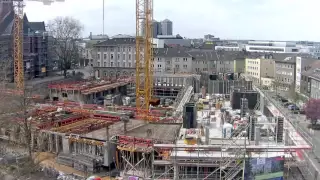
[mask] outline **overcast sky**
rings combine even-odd
[[[320,25],[319,21],[320,17],[318,10],[320,6],[320,0],[154,0],[154,19],[159,21],[167,18],[173,21],[173,30],[174,34],[179,34],[184,37],[203,37],[204,34],[212,34],[218,37],[226,39],[258,39],[281,40],[307,40],[320,41]],[[84,25],[85,29],[83,35],[86,36],[91,32],[98,34],[102,34],[102,0],[64,0],[67,2],[61,3],[55,3],[50,6],[45,6],[41,3],[35,2],[27,2],[25,10],[30,21],[46,21],[52,19],[57,16],[72,16],[80,20]],[[107,35],[124,34],[135,34],[135,0],[105,0],[105,31]]]

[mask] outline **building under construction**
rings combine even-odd
[[[24,37],[23,42],[23,54],[24,68],[25,78],[33,78],[47,76],[50,69],[50,65],[48,55],[48,35],[46,31],[44,22],[29,22],[27,17],[28,16],[24,15],[23,20]],[[3,64],[7,66],[3,69],[8,80],[14,81],[13,80],[13,30],[14,20],[15,14],[13,6],[11,3],[0,3],[0,57]]]
[[[282,118],[264,116],[257,104],[259,104],[259,96],[252,96],[257,93],[252,90],[239,90],[233,87],[229,95],[206,94],[205,90],[201,88],[201,93],[194,93],[194,87],[186,83],[182,87],[172,103],[162,103],[151,107],[150,113],[153,117],[148,121],[142,119],[133,102],[118,104],[105,97],[106,102],[101,105],[67,101],[62,98],[46,104],[39,104],[28,111],[28,116],[32,126],[31,146],[36,151],[44,151],[56,154],[56,162],[90,174],[95,174],[115,169],[120,172],[121,177],[131,177],[143,179],[250,179],[260,177],[281,177],[286,176],[286,169],[292,170],[296,166],[302,166],[304,161],[302,151],[312,147],[298,134],[289,122]],[[86,93],[93,94],[101,93],[108,97],[114,89],[124,86],[120,82],[131,83],[123,78],[116,81],[84,82],[65,84],[51,84],[52,98],[58,94],[68,93],[67,98],[79,96],[87,97]],[[23,115],[17,115],[8,118],[14,119],[16,126],[8,128],[1,128],[1,138],[22,144],[26,143],[23,131],[20,125],[23,124]],[[126,98],[122,98],[124,103]]]

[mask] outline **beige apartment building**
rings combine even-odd
[[[245,63],[245,72],[247,76],[251,77],[254,83],[259,84],[263,86],[271,87],[272,86],[272,82],[274,78],[275,74],[275,62],[272,55],[267,55],[269,54],[263,55],[256,54],[252,54],[246,58]]]

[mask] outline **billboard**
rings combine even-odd
[[[284,170],[284,157],[280,156],[276,156],[278,157],[262,158],[250,158],[246,159],[244,172],[244,176],[246,180],[283,180]]]

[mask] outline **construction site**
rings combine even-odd
[[[232,94],[206,94],[205,88],[201,88],[201,93],[194,93],[193,86],[184,86],[172,102],[168,104],[164,101],[156,105],[151,105],[147,119],[141,115],[134,102],[128,102],[128,96],[121,95],[121,102],[109,101],[118,95],[114,92],[110,99],[106,98],[104,105],[88,104],[69,100],[55,101],[34,105],[28,116],[32,124],[31,147],[36,152],[48,152],[56,155],[56,163],[71,167],[76,170],[92,174],[97,174],[116,169],[121,177],[134,177],[142,179],[239,179],[256,177],[260,176],[277,177],[289,175],[290,170],[304,163],[300,151],[311,149],[310,145],[296,132],[290,123],[286,123],[282,117],[267,117],[261,113],[260,109],[257,105],[259,101],[256,91],[232,87]],[[1,128],[1,138],[19,144],[25,144],[25,135],[21,127],[23,120],[18,118],[16,114],[11,117],[15,125],[9,129]],[[99,93],[115,90],[109,88],[118,88],[122,86],[109,82],[81,89],[80,92]],[[68,90],[63,87],[70,88],[69,92],[73,94],[75,83],[65,84],[60,84],[60,90]],[[236,80],[239,85],[248,83],[244,80]],[[57,88],[58,84],[51,84],[49,88]],[[123,82],[130,83],[130,79],[122,78]],[[111,97],[107,93],[103,97]]]
[[[233,80],[227,80],[223,77],[219,77],[219,82],[206,84],[218,84],[223,87],[200,87],[200,75],[190,74],[155,74],[153,66],[152,36],[153,4],[152,0],[137,0],[136,11],[137,28],[136,41],[136,69],[134,77],[122,76],[98,79],[52,83],[47,86],[49,99],[45,102],[31,102],[25,111],[5,114],[5,118],[10,120],[10,126],[0,128],[0,138],[4,141],[30,147],[35,152],[44,152],[52,154],[56,163],[87,174],[93,174],[110,175],[110,171],[117,172],[118,177],[129,179],[185,179],[236,180],[296,178],[303,179],[297,167],[305,166],[302,151],[312,149],[311,145],[297,132],[290,122],[280,116],[265,116],[264,110],[268,105],[258,91],[254,89],[250,81],[240,77]],[[14,36],[14,78],[16,86],[16,93],[11,93],[12,96],[25,94],[25,84],[24,57],[22,49],[22,18],[13,24]],[[24,126],[26,122],[30,123],[30,141],[26,136]],[[21,1],[15,1],[17,9],[22,8],[15,13],[23,13],[23,6]],[[213,92],[219,91],[219,93],[206,93],[206,89]],[[142,27],[145,33],[141,36]],[[141,26],[143,20],[145,26]],[[7,3],[13,1],[0,2]]]

